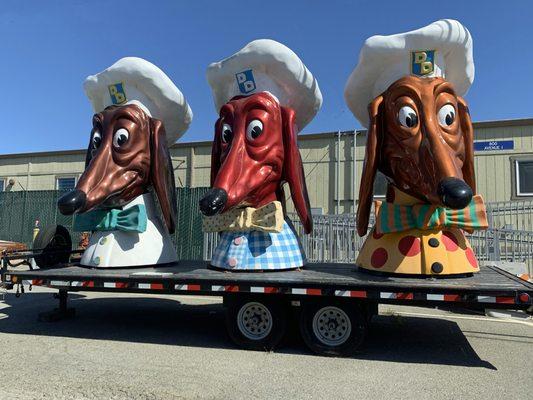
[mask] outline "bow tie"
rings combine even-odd
[[[203,228],[204,232],[237,231],[252,231],[275,232],[280,233],[283,229],[283,225],[284,219],[282,207],[280,201],[274,201],[259,208],[248,207],[229,210],[221,214],[209,217],[203,217]]]
[[[145,205],[141,204],[122,210],[117,209],[105,210],[94,210],[89,212],[75,215],[74,230],[79,232],[90,231],[111,231],[116,230],[128,232],[145,232],[147,225],[147,217]]]
[[[485,206],[481,195],[475,195],[469,205],[465,208],[456,210],[429,204],[399,205],[392,203],[377,201],[375,203],[376,222],[375,227],[377,234],[386,233],[399,232],[414,229],[426,230],[448,228],[459,228],[469,232],[478,229],[486,229],[488,225]]]

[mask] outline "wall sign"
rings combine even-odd
[[[488,151],[509,150],[514,150],[514,140],[501,140],[499,141],[480,141],[474,142],[474,151]]]

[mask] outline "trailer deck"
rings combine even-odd
[[[98,269],[85,267],[71,263],[47,269],[22,270],[18,267],[10,267],[10,262],[17,254],[2,257],[1,279],[6,288],[17,287],[17,293],[24,292],[24,286],[38,285],[58,289],[59,308],[39,315],[40,320],[53,321],[74,316],[74,309],[67,307],[67,293],[83,291],[222,296],[226,307],[226,324],[229,335],[236,344],[247,349],[271,350],[281,343],[292,312],[297,314],[303,339],[310,349],[319,354],[341,356],[352,355],[363,343],[370,322],[380,303],[434,307],[482,309],[491,308],[519,309],[531,312],[533,301],[533,284],[523,280],[494,266],[482,266],[479,273],[461,277],[435,278],[378,275],[366,272],[351,264],[310,263],[302,270],[257,273],[212,270],[204,261],[182,261],[165,265],[128,268]]]
[[[479,273],[464,277],[448,278],[428,278],[375,275],[360,270],[352,264],[310,263],[305,269],[292,271],[255,273],[240,272],[234,273],[208,269],[208,263],[201,261],[181,261],[163,266],[136,268],[95,269],[72,264],[53,269],[22,271],[15,269],[5,270],[2,277],[3,282],[17,284],[27,280],[33,285],[47,286],[68,291],[109,291],[214,295],[233,293],[281,294],[295,296],[329,296],[362,298],[391,303],[483,303],[496,307],[526,309],[532,305],[533,288],[532,284],[494,266],[482,266]]]

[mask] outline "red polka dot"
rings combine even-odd
[[[383,248],[377,248],[373,253],[371,257],[371,265],[375,268],[379,268],[383,267],[386,262],[388,258],[388,254],[386,250]]]
[[[378,233],[375,228],[372,235],[374,239],[380,239],[383,235],[383,233]]]
[[[447,250],[452,252],[457,250],[458,246],[458,241],[454,234],[452,232],[448,231],[444,231],[442,235],[442,240]]]
[[[478,267],[478,265],[477,260],[473,251],[471,248],[467,248],[465,251],[467,259],[472,266],[473,268],[477,269]]]
[[[405,256],[410,257],[414,256],[420,253],[421,250],[420,241],[419,239],[413,236],[406,236],[401,239],[398,244],[398,248],[401,253]]]

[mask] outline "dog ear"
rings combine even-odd
[[[284,149],[284,163],[282,175],[282,179],[289,184],[292,199],[301,222],[305,233],[310,233],[312,229],[312,222],[311,209],[305,179],[302,161],[297,142],[297,128],[295,122],[295,111],[286,107],[281,107],[282,123],[282,133]]]
[[[471,187],[473,193],[476,194],[476,188],[474,164],[474,137],[473,128],[467,104],[463,98],[458,97],[458,108],[459,120],[464,142],[465,154],[465,158],[462,169],[463,178],[467,184]]]
[[[177,216],[177,205],[174,173],[166,138],[165,130],[162,122],[156,119],[150,118],[150,156],[151,160],[150,179],[159,202],[165,223],[170,234],[174,233]]]
[[[216,178],[221,164],[220,160],[221,156],[221,142],[220,138],[221,132],[221,119],[219,118],[215,124],[215,134],[212,147],[211,158],[210,186],[213,187]]]
[[[367,232],[373,198],[373,187],[378,165],[379,151],[383,127],[383,109],[382,104],[383,100],[383,96],[379,96],[370,103],[368,109],[370,122],[368,130],[364,162],[360,184],[359,197],[359,201],[357,213],[357,229],[359,236],[364,236]]]
[[[92,135],[90,135],[89,145],[88,146],[85,159],[85,169],[87,168],[92,158]]]

